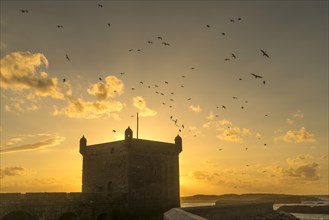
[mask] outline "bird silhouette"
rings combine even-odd
[[[220,33],[224,36],[226,35],[225,32]]]
[[[265,51],[261,49],[260,51],[262,52],[263,56],[267,56],[265,57],[269,58],[269,56]]]
[[[265,79],[263,82],[264,86],[266,83]]]
[[[234,19],[230,19],[230,22],[234,22]]]
[[[19,11],[21,11],[21,13],[28,13],[29,11],[30,10],[23,9]]]
[[[131,90],[135,90],[135,88],[131,88]]]
[[[122,75],[126,74],[124,72],[120,72],[121,76]]]
[[[235,96],[231,97],[234,99],[238,99],[239,98]]]
[[[70,60],[70,59],[68,55],[69,54],[66,54],[66,58],[69,62]]]
[[[244,106],[241,106],[241,109],[244,109]]]
[[[133,51],[133,49],[129,49],[129,52]]]
[[[236,20],[240,20],[238,21],[242,20],[240,17]]]
[[[63,25],[57,25],[57,28],[63,28]]]
[[[187,99],[188,101],[192,99],[190,98]]]
[[[207,28],[210,28],[210,25],[206,25]]]
[[[137,51],[141,51],[141,49],[137,49]]]
[[[232,52],[232,56],[235,60],[236,59],[236,55],[233,53]]]
[[[229,61],[230,59],[229,58],[225,58],[225,61]]]
[[[184,76],[180,76],[183,78],[185,78],[185,75],[182,75]]]
[[[116,130],[111,130],[114,132],[116,132]]]
[[[102,8],[104,6],[101,4],[97,4],[99,5],[97,6]]]
[[[110,27],[112,25],[109,23],[106,24]]]
[[[221,148],[217,150],[221,151],[224,149]]]
[[[221,106],[223,107],[221,108],[226,109],[226,106],[224,105]]]
[[[143,81],[140,81],[140,84],[143,84]]]
[[[255,73],[251,73],[251,75],[255,77],[256,79],[259,78],[264,78],[262,76],[254,74]]]
[[[165,84],[168,84],[167,80],[166,82],[165,80]]]
[[[239,80],[242,80],[242,78],[239,78]]]
[[[161,43],[164,44],[166,46],[170,46],[170,44],[166,42]]]
[[[154,42],[150,41],[147,41],[147,43],[152,44]]]
[[[102,79],[103,78],[99,77],[99,80],[102,81]]]
[[[196,67],[191,67],[192,70],[196,69],[194,68]]]
[[[161,40],[164,39],[160,36],[158,36],[157,39]]]
[[[64,77],[62,81],[64,82],[62,83],[65,83],[66,79]]]

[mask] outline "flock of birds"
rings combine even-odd
[[[174,104],[175,100],[174,98],[175,92],[173,91],[165,92],[161,90],[165,85],[171,84],[167,81],[151,85],[143,81],[139,81],[140,86],[146,86],[147,89],[154,89],[154,93],[165,99],[167,101],[162,101],[162,105],[167,106],[170,108],[174,108]],[[176,117],[170,115],[169,119],[178,130],[178,132],[182,132],[183,129],[185,129],[184,123]],[[157,36],[155,41],[151,40],[146,41],[147,44],[152,45],[156,43],[160,43],[166,47],[170,47],[171,43],[164,41],[162,36]],[[263,83],[265,86],[266,82],[263,76],[254,73],[250,73],[250,76],[257,80],[261,79]],[[260,48],[260,52],[262,56],[269,59],[270,55],[264,50]],[[232,59],[237,59],[237,55],[235,53],[231,53],[231,55],[229,58],[225,58],[224,61],[229,61]],[[141,53],[142,49],[137,47],[138,48],[133,48],[127,49],[129,53],[136,51]],[[239,18],[234,19],[230,19],[229,22],[241,22],[243,18]],[[227,105],[220,105],[215,107],[218,109],[223,109],[223,110],[227,109]],[[71,60],[69,54],[65,53],[65,58],[69,63]],[[30,13],[28,9],[23,9],[19,11],[24,14]],[[63,29],[64,25],[58,23],[57,28],[59,29]],[[191,101],[193,97],[187,97],[185,101]],[[220,34],[223,36],[228,36],[224,31]],[[125,71],[120,73],[121,77],[122,76],[126,75]],[[211,28],[210,24],[205,24],[206,28]],[[196,69],[196,67],[190,67],[191,72]],[[62,82],[66,83],[67,79],[63,77]],[[100,8],[104,8],[102,4],[96,5]],[[237,96],[231,97],[235,100],[239,100]],[[98,77],[98,81],[103,81],[102,77]],[[131,88],[132,91],[136,90],[137,86]],[[186,75],[179,76],[183,79],[186,78]],[[179,88],[183,88],[185,87],[182,83]],[[105,24],[109,27],[111,27],[111,23]],[[224,149],[219,147],[218,151],[222,151]],[[220,117],[217,113],[214,117]],[[114,128],[111,132],[117,132]],[[245,108],[244,106],[241,106],[241,110]],[[139,102],[143,103],[143,100],[139,100]],[[192,136],[197,137],[197,133]],[[248,103],[247,99],[244,103]],[[130,117],[134,117],[134,115],[130,115]],[[262,145],[266,146],[266,142]],[[247,146],[244,150],[248,150]],[[240,77],[239,80],[243,80]],[[164,98],[168,96],[170,98]],[[269,116],[266,113],[265,116]],[[230,129],[229,125],[227,128]],[[192,132],[191,130],[188,131]]]

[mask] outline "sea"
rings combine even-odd
[[[329,214],[308,214],[294,213],[290,213],[292,214],[301,220],[329,220]],[[274,204],[274,210],[277,210],[280,206],[285,205],[307,205],[312,206],[329,205],[329,197],[327,196],[317,196],[324,201],[321,201],[321,203],[315,202],[305,202],[298,204]],[[205,206],[211,206],[216,204],[214,203],[181,203],[181,207],[186,207]]]

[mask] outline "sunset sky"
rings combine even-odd
[[[90,144],[94,144],[122,140],[124,131],[129,125],[132,129],[136,138],[136,112],[140,116],[139,138],[173,143],[177,133],[183,138],[183,150],[180,156],[180,187],[182,196],[197,194],[255,193],[328,194],[328,1],[42,1],[1,1],[1,165],[0,182],[1,192],[66,192],[81,191],[82,157],[79,153],[79,139],[84,135]],[[256,79],[251,73],[263,77]],[[269,57],[263,56],[262,49]]]

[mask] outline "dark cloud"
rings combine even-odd
[[[5,167],[4,169],[0,169],[0,179],[11,176],[18,176],[23,175],[21,174],[25,171],[24,168],[20,167]]]
[[[39,141],[34,143],[27,144],[23,144],[16,146],[12,146],[6,147],[2,146],[0,149],[0,153],[10,153],[22,151],[26,151],[42,149],[58,145],[63,141],[65,140],[65,138],[60,136],[52,136],[54,137],[50,137],[44,140]]]

